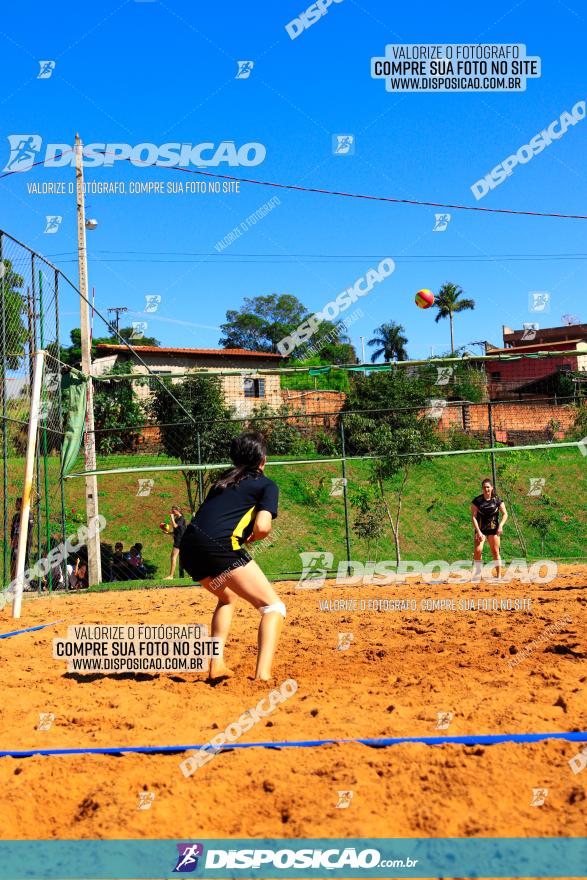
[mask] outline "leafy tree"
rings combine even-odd
[[[408,377],[403,369],[393,368],[390,372],[377,373],[367,376],[357,375],[344,407],[349,410],[360,409],[368,412],[351,412],[343,415],[347,454],[371,454],[377,457],[372,462],[372,479],[383,514],[392,532],[397,561],[401,561],[401,547],[400,528],[404,493],[410,470],[423,460],[422,453],[442,446],[432,421],[423,414],[427,400],[427,383],[418,378]]]
[[[67,347],[62,347],[60,357],[63,362],[71,366],[79,367],[81,360],[81,329],[75,328],[70,331],[71,346]],[[121,337],[129,342],[132,346],[140,351],[140,346],[159,346],[160,342],[153,337],[144,336],[139,339],[130,339],[134,329],[132,328],[121,328],[119,332]],[[109,345],[123,344],[118,336],[112,335],[105,337],[93,337],[92,341],[91,356],[93,361],[97,356],[97,351],[96,346],[100,344],[111,344]],[[129,372],[128,368],[121,372]]]
[[[4,258],[0,263],[0,308],[5,313],[0,326],[0,369],[6,357],[6,367],[11,370],[19,369],[20,359],[25,355],[25,345],[28,340],[28,332],[24,325],[22,317],[26,309],[25,298],[23,288],[25,283],[23,277],[14,271],[12,261]],[[3,329],[5,329],[5,338],[1,337]]]
[[[353,530],[359,539],[365,540],[367,545],[367,560],[371,559],[370,551],[372,541],[377,542],[385,530],[385,524],[383,518],[383,509],[375,491],[370,487],[359,487],[350,493],[350,504],[356,511],[353,526]]]
[[[132,451],[136,447],[140,434],[137,428],[145,423],[145,414],[136,396],[131,379],[117,379],[107,383],[101,380],[128,372],[128,364],[117,364],[107,373],[103,374],[100,381],[94,382],[94,414],[97,451],[103,454],[109,454]]]
[[[269,455],[299,455],[312,454],[316,451],[314,443],[303,435],[296,423],[300,415],[291,413],[286,405],[276,409],[269,407],[266,403],[257,407],[250,420],[250,428],[261,432],[266,439]]]
[[[226,314],[226,322],[220,326],[224,334],[218,342],[226,348],[241,348],[266,352],[277,352],[277,343],[296,329],[308,315],[306,308],[295,296],[287,294],[270,294],[252,298],[246,297],[240,310],[228,310]]]
[[[476,307],[473,299],[461,298],[463,291],[461,287],[447,281],[441,288],[437,296],[434,304],[437,309],[437,314],[434,321],[437,323],[442,319],[449,318],[450,322],[451,352],[455,352],[454,339],[454,330],[453,326],[454,314],[467,310],[472,310]]]
[[[371,432],[380,422],[389,425],[392,430],[410,426],[417,420],[427,405],[429,394],[429,384],[421,377],[411,377],[406,374],[405,368],[392,368],[389,372],[374,373],[365,377],[362,373],[354,374],[344,409],[344,422],[347,450],[349,454],[357,454],[370,453],[372,446]],[[430,437],[435,433],[431,419],[426,419],[423,423]],[[356,410],[374,410],[364,415],[355,413]]]
[[[442,397],[444,393],[450,399],[463,400],[477,403],[485,399],[487,392],[487,374],[483,367],[480,368],[464,354],[465,348],[460,348],[452,354],[448,352],[431,358],[426,365],[418,368],[419,375],[427,380],[430,386],[434,386],[434,397]],[[443,357],[461,356],[461,361],[450,363],[442,362]],[[447,373],[447,381],[439,386],[440,369],[445,369]]]
[[[580,441],[587,437],[587,403],[581,403],[575,407],[576,414],[572,425],[565,437],[566,440],[575,440]]]
[[[373,432],[373,445],[374,453],[380,456],[372,462],[372,473],[387,520],[392,532],[397,563],[401,562],[401,548],[400,529],[403,500],[410,470],[423,461],[422,453],[429,446],[430,434],[424,420],[415,418],[411,425],[394,430],[385,424],[379,424]]]
[[[375,363],[382,355],[385,362],[389,362],[393,360],[404,361],[408,358],[406,347],[408,341],[406,336],[403,335],[405,331],[403,326],[392,322],[384,323],[375,329],[376,336],[367,342],[369,346],[379,346],[371,355],[371,362]]]
[[[148,406],[149,414],[159,427],[163,448],[168,456],[178,458],[183,463],[198,463],[198,436],[200,443],[199,450],[202,463],[211,463],[227,461],[230,442],[241,430],[240,422],[230,421],[231,411],[224,401],[220,376],[188,376],[180,383],[171,384],[171,380],[165,379],[155,387],[153,397]],[[190,510],[195,510],[194,488],[201,485],[196,471],[183,470]]]

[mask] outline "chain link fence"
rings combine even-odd
[[[167,573],[170,546],[164,526],[172,503],[181,506],[188,519],[203,499],[221,464],[227,463],[230,439],[244,429],[260,430],[268,440],[269,474],[281,486],[282,510],[272,538],[255,549],[271,577],[299,574],[301,553],[324,552],[332,565],[357,553],[363,558],[392,558],[397,549],[388,525],[403,477],[400,467],[386,484],[387,498],[378,492],[376,463],[399,433],[417,428],[419,440],[402,501],[401,545],[403,554],[430,554],[431,541],[421,536],[434,528],[436,549],[452,557],[469,544],[468,504],[482,477],[492,475],[512,512],[511,551],[523,555],[581,556],[576,533],[577,511],[571,494],[563,488],[585,478],[580,453],[559,444],[576,434],[583,392],[556,384],[556,397],[545,387],[525,399],[488,400],[495,378],[479,363],[363,366],[340,370],[326,366],[300,369],[218,368],[201,359],[190,367],[121,338],[99,310],[92,307],[93,337],[111,337],[116,344],[93,347],[93,370],[96,462],[99,508],[107,523],[100,537],[104,581],[155,578]],[[68,415],[63,388],[66,374],[80,368],[79,291],[58,268],[8,234],[0,231],[0,404],[2,419],[2,574],[5,587],[13,578],[30,409],[33,354],[40,348],[46,352],[26,564],[29,569],[86,522],[84,474],[88,469],[82,447],[67,479],[62,479],[60,459]],[[68,585],[67,560],[29,581],[28,589],[53,589]],[[485,451],[490,448],[535,445],[547,448],[504,455]],[[59,324],[62,315],[67,314],[67,334]]]

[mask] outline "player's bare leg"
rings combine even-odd
[[[503,574],[503,570],[500,552],[500,535],[489,535],[488,539],[493,559],[496,563],[496,578],[501,579]]]
[[[475,534],[474,541],[474,567],[472,577],[472,581],[477,582],[481,580],[482,566],[482,559],[483,549],[485,542],[485,536]]]
[[[279,597],[261,569],[255,561],[250,561],[246,565],[233,569],[227,578],[230,590],[246,600],[261,612],[261,619],[258,632],[258,651],[255,678],[262,680],[267,680],[271,679],[272,663],[285,616],[285,607]]]
[[[233,670],[226,665],[224,658],[224,649],[232,621],[235,604],[239,597],[227,587],[218,584],[219,579],[207,578],[202,581],[202,585],[219,599],[212,617],[211,626],[211,637],[220,639],[222,644],[221,657],[213,657],[210,662],[209,676],[212,679],[234,676]]]

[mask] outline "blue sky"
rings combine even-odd
[[[71,143],[77,130],[85,143],[262,142],[267,158],[257,168],[217,168],[220,173],[354,192],[490,207],[587,214],[586,120],[579,123],[477,203],[469,187],[578,101],[586,99],[585,9],[576,2],[496,2],[487,7],[463,2],[395,5],[377,0],[343,0],[293,41],[284,26],[307,6],[305,1],[208,4],[181,2],[106,2],[81,6],[65,0],[58,7],[38,4],[24,16],[15,4],[4,13],[0,33],[1,98],[0,168],[9,160],[8,134],[39,133],[45,143]],[[502,323],[515,327],[534,320],[545,326],[560,324],[561,315],[571,313],[585,320],[585,262],[576,259],[502,260],[495,255],[552,255],[585,253],[586,221],[480,214],[454,210],[447,231],[433,233],[435,209],[277,191],[281,204],[219,256],[213,246],[275,193],[265,187],[242,185],[240,194],[87,195],[87,212],[100,221],[97,231],[88,234],[90,280],[100,309],[125,305],[139,321],[147,293],[163,297],[157,314],[145,316],[149,332],[167,345],[217,348],[226,309],[239,308],[245,296],[289,292],[316,311],[384,257],[397,259],[396,272],[359,302],[364,315],[350,330],[356,347],[384,320],[404,325],[412,358],[447,350],[449,325],[414,307],[414,295],[421,287],[437,291],[445,280],[460,284],[478,307],[456,319],[456,344],[487,338],[499,345]],[[542,76],[520,93],[390,93],[370,75],[370,57],[383,55],[387,43],[479,43],[526,43],[528,54],[542,58]],[[75,180],[73,170],[38,168],[0,180],[0,227],[45,254],[77,281],[75,203],[73,195],[29,195],[26,184]],[[189,176],[160,168],[138,168],[119,162],[113,168],[85,169],[87,181],[175,181]],[[539,316],[528,312],[529,291],[550,291],[551,313]],[[355,156],[332,155],[333,133],[355,134]],[[63,215],[58,234],[44,234],[46,214]],[[65,331],[76,324],[76,302],[63,303]],[[51,79],[37,79],[40,59],[57,61]],[[237,60],[255,61],[249,79],[236,79]],[[341,255],[316,262],[309,255]]]

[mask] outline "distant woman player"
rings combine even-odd
[[[502,577],[502,569],[500,553],[500,541],[504,526],[508,518],[508,514],[504,502],[496,495],[494,487],[490,479],[485,479],[482,483],[482,493],[474,498],[471,504],[471,516],[474,529],[474,578],[480,578],[482,567],[482,555],[486,537],[492,553],[493,560],[497,563],[497,577]],[[500,513],[502,517],[500,522]]]
[[[262,571],[242,545],[267,537],[278,512],[278,486],[263,473],[266,462],[266,446],[261,434],[248,430],[232,440],[230,454],[234,467],[225,473],[214,483],[205,500],[187,527],[180,546],[180,563],[192,578],[218,597],[218,602],[212,618],[211,636],[221,640],[223,648],[227,638],[236,602],[239,596],[252,604],[261,614],[258,636],[256,679],[270,679],[273,658],[286,611],[285,606]],[[233,674],[220,657],[211,660],[210,678],[219,678]]]

